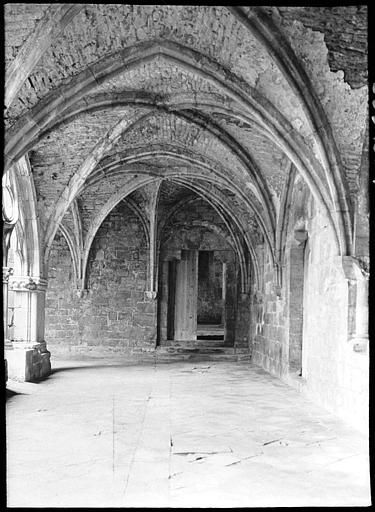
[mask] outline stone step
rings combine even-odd
[[[158,346],[155,352],[156,361],[183,361],[187,360],[192,361],[220,361],[250,361],[250,353],[248,348],[227,347],[223,346],[219,347],[205,346],[183,345],[182,344],[175,346]]]
[[[236,349],[233,347],[227,347],[223,346],[219,347],[195,346],[179,346],[175,347],[169,346],[171,347],[158,347],[156,350],[160,352],[175,353],[181,353],[185,352],[190,353],[235,353]]]
[[[235,347],[235,352],[238,354],[245,354],[249,353],[249,347]]]
[[[222,340],[203,340],[183,341],[173,340],[169,340],[167,341],[163,341],[161,346],[164,347],[176,347],[181,346],[186,347],[184,346],[199,347],[203,346],[212,347],[226,347],[225,342]]]
[[[203,340],[198,339],[195,344],[200,345],[219,346],[225,346],[225,341],[223,340],[207,339]]]
[[[188,354],[184,353],[172,354],[162,354],[156,353],[156,361],[163,361],[167,362],[178,361],[190,361],[194,362],[205,361],[238,361],[238,356],[234,354],[206,354],[198,353]]]
[[[222,343],[218,345],[210,343],[197,343],[196,339],[190,342],[187,341],[173,342],[173,345],[162,345],[148,351],[140,351],[134,350],[133,355],[134,359],[140,362],[168,362],[189,361],[193,362],[206,361],[226,361],[230,362],[237,361],[251,361],[249,347],[230,347],[226,346]]]
[[[250,362],[251,361],[251,357],[249,352],[248,354],[237,354],[237,361],[246,361]]]
[[[189,345],[180,343],[180,344],[164,346],[164,345],[157,347],[157,351],[178,352],[184,351],[195,352],[215,352],[238,353],[249,353],[249,347],[239,347],[227,346],[223,344],[218,345],[205,344]]]
[[[197,332],[197,336],[211,336],[224,335],[224,326],[221,324],[198,324],[196,332]]]
[[[235,349],[228,347],[185,347],[182,346],[178,347],[168,347],[165,352],[174,353],[172,352],[181,353],[185,352],[190,353],[233,353]]]

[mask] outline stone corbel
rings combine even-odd
[[[86,289],[81,288],[77,288],[76,293],[77,297],[81,299],[87,297],[88,293],[88,290]]]
[[[294,232],[294,238],[297,243],[299,246],[304,245],[308,237],[308,232],[304,229],[295,229]]]
[[[155,300],[157,297],[157,292],[153,290],[148,290],[144,292],[145,298],[145,299],[150,300]]]
[[[245,292],[242,292],[240,296],[242,302],[246,302],[244,301],[248,300],[249,296],[249,294]]]
[[[78,278],[76,282],[76,296],[79,298],[83,298],[87,297],[88,293],[88,289],[84,287],[84,281],[82,278]]]
[[[368,262],[363,259],[352,256],[339,256],[338,259],[338,265],[342,270],[346,279],[351,281],[355,281],[369,278],[369,266]]]

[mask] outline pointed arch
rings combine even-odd
[[[156,56],[161,55],[180,66],[193,71],[213,84],[238,103],[239,107],[244,109],[277,140],[288,148],[288,157],[291,153],[292,160],[309,184],[315,197],[322,205],[333,228],[338,251],[343,254],[350,249],[350,217],[348,221],[345,208],[339,208],[335,197],[332,203],[325,195],[324,176],[319,176],[319,166],[308,150],[302,138],[278,110],[256,90],[208,57],[172,41],[153,41],[144,42],[111,55],[94,64],[71,79],[69,83],[60,87],[56,92],[51,93],[17,123],[10,130],[5,148],[5,168],[20,157],[41,132],[43,128],[57,115],[61,114],[65,108],[72,106],[94,88],[125,69],[131,69],[143,62],[150,61]],[[343,215],[346,219],[344,223]]]

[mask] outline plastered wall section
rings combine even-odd
[[[360,430],[365,431],[368,427],[368,372],[369,366],[368,354],[354,352],[348,338],[348,320],[349,302],[348,283],[339,264],[331,232],[323,215],[318,211],[316,215],[308,224],[309,239],[306,249],[310,254],[305,254],[306,276],[304,296],[304,333],[302,349],[302,370],[306,383],[306,392],[317,402]]]
[[[82,354],[98,356],[116,354],[129,354],[152,350],[156,341],[156,305],[154,301],[149,301],[143,296],[147,286],[147,255],[148,251],[142,226],[138,218],[122,203],[114,209],[99,228],[90,252],[88,268],[88,290],[82,298],[78,297],[69,249],[63,237],[56,237],[52,248],[49,266],[49,283],[46,300],[46,332],[45,336],[51,354]]]

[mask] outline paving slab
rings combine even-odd
[[[146,365],[121,365],[105,361],[54,361],[54,372],[39,384],[8,382],[7,415],[7,503],[9,507],[217,507],[332,506],[370,506],[368,439],[293,389],[252,364],[237,362],[215,362],[198,364],[189,362]]]

